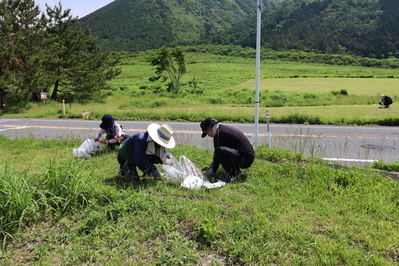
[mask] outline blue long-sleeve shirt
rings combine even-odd
[[[119,156],[130,164],[134,165],[138,167],[142,170],[149,170],[149,172],[154,171],[156,167],[154,164],[158,163],[162,163],[162,159],[157,156],[153,155],[148,155],[146,152],[147,149],[148,131],[140,132],[133,135],[128,138],[121,146],[118,153]]]

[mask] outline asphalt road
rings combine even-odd
[[[264,144],[272,147],[301,152],[308,157],[315,157],[350,165],[366,165],[380,159],[388,164],[398,160],[395,150],[399,144],[399,131],[396,127],[364,126],[336,126],[314,125],[278,124],[259,124],[258,137],[255,142],[255,124],[225,123],[235,126],[244,132],[255,146]],[[77,138],[81,139],[94,138],[99,129],[100,120],[42,119],[12,118],[0,118],[0,133],[12,139],[19,138],[41,138],[54,139]],[[199,123],[185,122],[171,122],[155,121],[160,124],[165,123],[169,124],[174,130],[177,143],[194,146],[204,149],[212,149],[212,140],[208,137],[202,139]],[[146,130],[151,121],[117,121],[122,125],[127,134],[131,135],[137,132]]]

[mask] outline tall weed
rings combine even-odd
[[[0,240],[5,241],[10,236],[19,230],[24,226],[36,221],[40,218],[40,210],[47,206],[43,205],[46,201],[40,198],[43,195],[40,195],[35,187],[30,184],[30,178],[26,171],[19,173],[14,170],[9,165],[1,165],[0,170]]]
[[[51,158],[43,168],[43,172],[39,182],[41,189],[47,192],[47,197],[54,198],[53,202],[55,211],[62,215],[72,212],[85,207],[88,205],[90,200],[98,197],[97,190],[100,180],[86,165],[84,160],[70,160],[66,163],[62,164]]]

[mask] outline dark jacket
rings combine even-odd
[[[230,147],[236,150],[244,157],[255,158],[255,153],[253,148],[247,137],[240,130],[230,126],[220,124],[213,139],[214,143],[214,147],[215,149],[220,146]]]
[[[392,104],[393,102],[392,98],[389,96],[385,95],[383,101],[385,104]]]
[[[147,169],[151,171],[155,170],[154,164],[162,163],[162,159],[154,155],[146,155],[147,146],[148,132],[146,131],[144,132],[140,132],[135,134],[131,136],[121,144],[118,155],[128,163],[134,165],[138,167],[142,170]]]

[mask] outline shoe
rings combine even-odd
[[[125,171],[121,170],[119,170],[118,173],[120,176],[125,176]]]
[[[202,172],[204,175],[209,177],[214,175],[215,173],[215,171],[214,173],[212,169],[208,169],[208,170]]]
[[[226,176],[226,182],[232,182],[234,181],[242,175],[242,173],[240,172],[238,173],[228,173]]]

